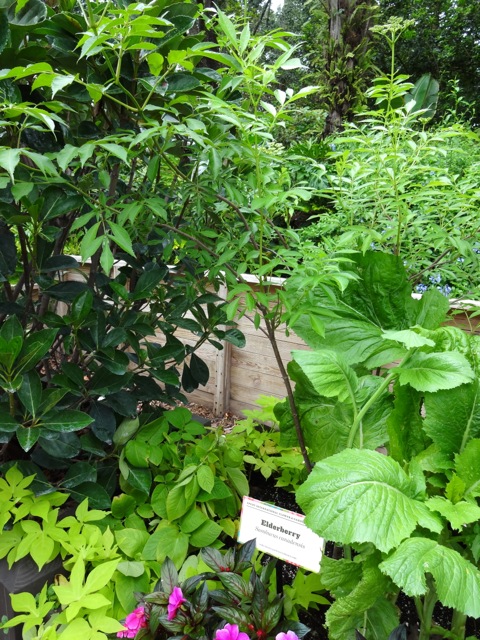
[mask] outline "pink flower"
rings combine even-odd
[[[169,621],[173,620],[176,616],[178,610],[181,606],[186,600],[183,596],[182,590],[178,587],[175,587],[169,597],[168,606],[168,614],[167,618]]]
[[[294,632],[289,630],[285,633],[286,632],[281,632],[277,634],[275,640],[299,640],[298,636]]]
[[[250,640],[248,635],[243,632],[239,632],[239,628],[238,625],[234,625],[227,623],[224,628],[216,631],[214,640]]]
[[[140,629],[146,628],[148,626],[144,608],[142,607],[138,607],[126,617],[125,622],[126,629],[118,632],[117,635],[118,638],[135,638]]]

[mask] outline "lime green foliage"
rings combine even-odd
[[[303,609],[308,610],[318,610],[318,604],[323,605],[327,605],[331,602],[323,595],[319,593],[325,593],[325,588],[322,582],[321,574],[307,573],[300,567],[296,574],[291,586],[285,584],[284,589],[285,600],[284,605],[285,615],[290,619],[298,620],[298,612]]]
[[[229,447],[233,444],[237,449],[244,452],[243,461],[252,466],[253,470],[260,472],[265,479],[272,478],[277,486],[292,490],[296,489],[306,475],[303,458],[298,448],[282,446],[281,436],[273,409],[278,402],[278,398],[263,396],[259,396],[256,402],[260,408],[253,410],[245,410],[246,419],[237,422],[228,438]]]
[[[367,252],[354,258],[353,270],[363,279],[351,281],[344,293],[334,299],[325,295],[317,297],[317,322],[321,322],[323,331],[314,330],[307,313],[293,326],[314,351],[295,351],[288,370],[296,385],[294,393],[307,446],[317,464],[305,483],[297,490],[297,501],[306,514],[306,524],[321,535],[344,547],[345,560],[322,560],[322,583],[337,597],[326,616],[331,639],[345,640],[354,637],[357,628],[368,638],[385,637],[399,624],[393,603],[400,590],[415,598],[421,615],[421,638],[428,638],[433,629],[431,616],[436,599],[456,610],[451,630],[454,638],[463,638],[462,623],[467,615],[480,617],[477,594],[480,583],[478,544],[479,492],[480,413],[478,400],[480,337],[443,325],[449,304],[437,290],[428,291],[421,300],[414,300],[401,259],[391,255]],[[286,442],[294,438],[287,402],[274,408]],[[374,449],[386,446],[387,456]]]
[[[29,488],[35,476],[25,478],[15,467],[11,467],[0,481],[1,501],[1,515],[2,532],[0,536],[0,557],[6,557],[10,566],[25,556],[30,555],[40,569],[60,554],[65,560],[65,565],[69,568],[79,555],[89,562],[95,562],[118,556],[114,542],[113,534],[107,529],[103,532],[93,523],[103,519],[107,513],[101,511],[88,509],[86,500],[76,507],[75,515],[59,518],[59,506],[63,505],[68,498],[67,494],[56,492],[37,495]]]

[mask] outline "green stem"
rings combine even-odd
[[[431,635],[432,621],[433,611],[437,600],[437,596],[433,582],[433,578],[429,575],[427,575],[428,590],[423,600],[423,605],[421,609],[421,626],[418,640],[429,640]]]
[[[462,611],[454,610],[452,619],[451,630],[452,634],[459,640],[465,638],[465,633],[466,621],[467,617]]]
[[[370,408],[389,386],[390,382],[394,379],[396,372],[394,371],[387,376],[374,394],[369,399],[362,408],[361,408],[353,422],[351,427],[347,443],[347,448],[352,448],[354,440],[360,427],[362,419]]]
[[[15,401],[15,397],[14,393],[12,393],[8,392],[9,402],[9,408],[10,414],[13,418],[15,415],[15,408],[16,410]]]

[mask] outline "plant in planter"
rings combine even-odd
[[[220,640],[227,638],[243,640],[252,637],[263,639],[286,636],[288,640],[303,637],[309,629],[297,622],[285,620],[283,616],[283,597],[271,593],[270,583],[275,563],[270,560],[258,574],[251,562],[256,542],[250,541],[237,550],[233,548],[223,554],[212,548],[203,549],[200,554],[201,559],[210,570],[187,578],[180,584],[178,574],[173,563],[168,558],[162,566],[161,578],[154,592],[142,598],[140,608],[136,610],[138,615],[131,621],[132,631],[139,629],[138,638],[166,638],[181,635],[186,638],[197,638],[214,637]],[[124,637],[135,637],[127,634],[128,624]]]
[[[363,279],[352,282],[338,299],[317,298],[316,313],[323,324],[324,335],[314,332],[306,315],[295,328],[315,350],[311,352],[295,352],[288,371],[296,382],[295,395],[311,457],[318,461],[308,480],[297,490],[297,500],[306,514],[306,523],[321,535],[343,547],[343,559],[322,559],[322,583],[336,598],[326,615],[331,639],[355,638],[355,628],[368,638],[386,637],[399,622],[395,601],[400,591],[414,599],[420,620],[420,639],[425,640],[436,633],[458,639],[464,638],[466,616],[479,617],[478,523],[480,510],[477,500],[479,433],[478,410],[478,337],[443,325],[449,304],[438,291],[430,291],[419,301],[413,300],[403,265],[395,256],[370,252],[355,258],[357,274]],[[431,619],[436,601],[454,609],[450,631],[442,628]],[[275,409],[286,438],[292,428],[286,402]],[[387,456],[375,450],[385,445]]]

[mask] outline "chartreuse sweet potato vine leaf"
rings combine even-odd
[[[442,530],[442,521],[436,514],[432,513],[424,503],[416,499],[416,484],[406,474],[397,462],[375,451],[353,449],[344,451],[316,464],[308,479],[297,492],[297,500],[306,515],[305,523],[322,537],[343,544],[370,542],[383,552],[388,552],[411,534],[418,524],[438,533]]]
[[[454,550],[443,546],[433,540],[418,537],[405,540],[389,558],[380,564],[381,571],[390,577],[408,596],[417,597],[425,594],[428,589],[426,575],[431,574],[435,582],[436,591],[439,599],[444,605],[460,611],[469,616],[480,617],[480,572],[476,567]]]

